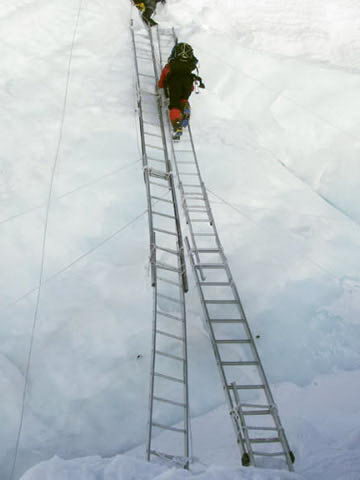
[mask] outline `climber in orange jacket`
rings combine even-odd
[[[194,81],[200,81],[200,87],[204,88],[200,77],[192,73],[196,68],[198,61],[194,55],[192,47],[186,43],[177,43],[174,47],[168,60],[168,62],[163,69],[157,87],[165,89],[165,94],[169,99],[169,116],[174,132],[174,139],[178,139],[182,133],[182,129],[188,125],[190,114],[190,105],[188,100],[194,88]]]

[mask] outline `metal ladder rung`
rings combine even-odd
[[[200,200],[205,201],[202,192],[197,192],[191,191],[193,192],[187,192],[187,190],[184,194],[185,200],[187,199]],[[195,195],[197,196],[194,196]]]
[[[184,407],[187,406],[183,403],[174,401],[169,399],[164,399],[166,398],[154,396],[153,399],[161,402],[166,403],[173,405],[175,405],[180,407]]]
[[[147,158],[147,159],[152,161],[153,162],[157,162],[163,164],[164,164],[164,160],[163,159],[159,159],[148,157]]]
[[[176,237],[177,235],[177,233],[170,231],[162,229],[156,227],[154,228],[153,229],[153,230],[158,232],[161,233],[168,234]]]
[[[151,75],[147,73],[140,73],[139,71],[139,77],[145,77],[150,78],[154,80],[155,80],[155,79],[154,75]],[[150,58],[146,58],[138,56],[137,58],[140,58],[142,60],[152,60],[151,56]]]
[[[143,116],[146,115],[152,115],[152,116],[156,115],[156,111],[152,111],[146,110],[143,108],[142,109]],[[146,104],[145,104],[145,106],[151,106]]]
[[[208,237],[212,236],[212,237],[216,236],[215,233],[195,233],[192,235],[197,236],[210,236]],[[201,267],[202,266],[198,267],[201,268]]]
[[[175,255],[179,256],[179,252],[176,250],[160,246],[156,245],[156,249],[162,251]],[[155,213],[154,211],[153,213]]]
[[[161,356],[167,357],[169,358],[183,362],[185,361],[184,359],[175,355],[169,354],[168,353],[157,350],[155,350],[155,353]]]
[[[195,184],[182,184],[183,187],[191,187],[198,188],[202,188],[201,185]],[[197,192],[193,192],[191,193],[195,193]]]
[[[158,127],[160,127],[160,124],[156,123],[157,124],[150,122],[144,120],[143,123],[147,125]]]
[[[155,186],[167,189],[169,189],[169,185],[168,184],[166,185],[161,184],[156,182],[150,181],[148,182],[152,185],[156,185]]]
[[[175,163],[180,164],[194,164],[195,166],[194,161],[180,161],[180,160]]]
[[[164,151],[164,150],[163,146],[159,146],[148,144],[146,144],[144,145],[148,148],[152,148],[158,150]]]
[[[226,305],[233,304],[238,304],[238,301],[236,300],[205,300],[203,301],[207,304],[228,304]]]
[[[153,199],[157,201],[161,201],[167,203],[172,204],[174,203],[170,200],[163,198],[155,196],[151,196],[151,199]]]
[[[185,206],[185,208],[186,208],[188,212],[193,212],[204,213],[208,213],[208,210],[200,207],[191,207]]]
[[[286,455],[285,452],[273,452],[275,453],[260,452],[252,451],[253,455],[262,456],[267,456],[271,457],[278,456],[284,456]]]
[[[231,283],[229,282],[199,282],[200,286],[231,286]]]
[[[193,150],[189,150],[181,149],[182,150],[178,149],[180,150],[175,150],[176,155],[178,153],[193,153]]]
[[[229,319],[220,318],[216,319],[210,319],[210,322],[215,323],[243,323],[244,321],[244,319]]]
[[[157,94],[143,89],[140,89],[140,94],[142,95],[157,96]],[[143,123],[147,123],[147,124],[159,126],[159,124],[152,124],[144,121]]]
[[[271,413],[269,409],[265,409],[267,410],[253,410],[245,411],[244,409],[243,413],[242,411],[243,415],[267,415]]]
[[[222,251],[221,249],[217,248],[195,248],[190,250],[194,253],[221,253]]]
[[[174,303],[183,304],[183,302],[175,298],[159,293],[158,292],[157,296],[164,299],[174,302]]]
[[[190,217],[190,221],[193,223],[209,223],[210,221],[210,219],[191,219]]]
[[[202,193],[200,191],[199,193],[195,192],[184,193],[185,201],[188,199],[195,200],[200,200],[205,202],[205,198],[204,198]],[[196,195],[198,196],[193,196]]]
[[[149,39],[148,34],[144,33],[141,31],[137,31],[136,33],[135,31],[135,35],[137,39],[138,44],[140,42],[146,42],[146,45],[150,44],[149,43]]]
[[[175,216],[163,213],[156,211],[152,210],[154,211],[152,211],[153,215],[156,215],[171,219],[175,220]]]
[[[157,314],[158,314],[167,318],[171,318],[170,319],[178,321],[183,322],[183,319],[175,316],[175,315],[170,314],[166,312],[164,312],[157,310]]]
[[[275,427],[266,427],[248,426],[244,426],[241,428],[249,430],[261,430],[272,431],[276,431],[279,429]]]
[[[168,333],[161,330],[158,330],[157,328],[156,333],[157,333],[161,335],[166,336],[170,338],[173,338],[180,341],[184,341],[184,338],[177,336],[173,334]]]
[[[157,280],[163,281],[163,282],[171,284],[176,286],[180,286],[180,284],[179,283],[172,280],[170,280],[160,276],[157,276]]]
[[[197,269],[226,269],[225,264],[219,263],[200,263],[193,266]],[[196,235],[200,235],[200,234],[196,234]],[[213,234],[209,234],[207,235],[211,235]],[[206,235],[204,234],[202,234],[202,235]]]
[[[251,438],[249,439],[250,443],[258,444],[263,443],[270,443],[281,442],[280,438],[279,437],[276,437],[272,438]]]
[[[161,262],[156,262],[155,265],[158,268],[164,270],[170,271],[175,273],[179,273],[179,269],[178,268],[168,264]]]
[[[165,425],[153,422],[152,425],[159,428],[167,430],[169,430],[181,433],[186,433],[186,431],[187,430],[178,428]]]
[[[250,344],[251,342],[251,340],[247,339],[222,339],[214,341],[218,344]]]
[[[222,360],[221,365],[226,366],[253,366],[258,365],[258,362],[256,361],[223,361]],[[245,414],[245,411],[244,412]]]
[[[241,407],[258,408],[266,409],[270,409],[270,406],[268,405],[264,405],[249,403],[241,403]]]
[[[265,387],[263,384],[259,384],[247,385],[243,384],[245,385],[236,385],[235,389],[238,390],[244,390],[261,389],[265,389]],[[227,389],[230,390],[234,390],[234,387],[231,385],[227,385]]]
[[[161,378],[163,378],[167,380],[175,382],[184,384],[185,383],[183,379],[178,379],[180,378],[170,376],[168,375],[162,374],[158,372],[154,372],[154,376]]]
[[[158,134],[153,133],[144,131],[144,134],[147,135],[159,138],[162,138],[162,136]]]
[[[204,208],[206,207],[202,204],[193,204],[187,203],[192,200],[193,200],[206,203],[206,200],[200,192],[195,194],[198,196],[193,197],[195,196],[188,195],[183,197],[183,204],[190,208],[194,207],[195,208]]]
[[[157,178],[163,180],[168,181],[168,173],[165,171],[158,170],[153,168],[149,168],[149,175],[154,178]]]

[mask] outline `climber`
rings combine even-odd
[[[200,77],[192,73],[197,67],[198,61],[194,55],[192,47],[186,43],[177,43],[173,48],[167,63],[163,69],[157,86],[164,89],[166,97],[169,97],[169,116],[174,132],[173,140],[179,140],[183,130],[188,124],[190,116],[190,105],[188,100],[194,88],[194,81],[202,88],[205,88]]]
[[[156,4],[160,2],[165,5],[166,1],[167,0],[133,0],[133,2],[138,9],[145,24],[151,27],[158,24],[151,17],[153,14],[156,8]]]

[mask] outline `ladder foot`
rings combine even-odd
[[[243,453],[241,460],[243,466],[250,466],[250,458],[248,453]]]

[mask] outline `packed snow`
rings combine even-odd
[[[258,0],[255,6],[252,0],[214,2],[174,0],[158,6],[157,20],[164,27],[175,26],[179,39],[193,44],[207,90],[192,96],[192,124],[199,160],[222,241],[254,334],[296,461],[296,473],[240,467],[239,455],[193,282],[187,296],[189,331],[190,393],[194,463],[190,472],[143,460],[146,427],[152,302],[148,265],[148,232],[135,103],[133,57],[129,27],[130,17],[135,18],[135,28],[144,28],[129,0],[2,0],[0,7],[2,73],[0,77],[0,126],[2,145],[0,156],[1,340],[0,357],[1,428],[0,479],[10,480],[23,400],[23,392],[44,250],[43,275],[14,480],[177,480],[191,478],[211,480],[360,480],[360,351],[360,204],[359,200],[360,106],[360,6],[357,0]],[[46,216],[50,185],[52,185],[47,222]],[[163,435],[164,446],[171,440]]]

